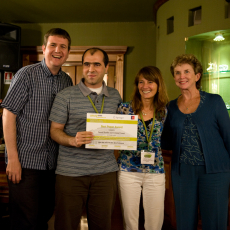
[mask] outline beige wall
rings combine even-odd
[[[170,99],[176,98],[180,93],[180,92],[175,85],[173,78],[169,70],[170,65],[172,61],[176,56],[180,54],[185,53],[185,37],[190,37],[202,33],[219,30],[230,29],[230,18],[225,19],[225,8],[228,3],[224,0],[170,0],[164,4],[160,7],[157,13],[157,22],[156,29],[157,27],[156,38],[156,65],[160,68],[165,79]],[[188,10],[202,6],[202,20],[201,24],[188,27]],[[167,35],[167,19],[174,16],[174,32]]]
[[[170,0],[162,5],[158,10],[157,15],[157,21],[156,25],[152,22],[139,22],[107,23],[75,23],[51,24],[47,23],[39,24],[18,24],[22,29],[22,46],[41,45],[43,40],[43,36],[47,30],[53,27],[60,27],[65,29],[70,33],[72,40],[72,45],[77,46],[89,45],[90,46],[108,45],[115,46],[124,45],[128,46],[128,51],[125,56],[124,79],[124,101],[128,100],[133,88],[133,81],[136,74],[141,67],[148,65],[155,65],[160,68],[165,79],[170,99],[177,97],[180,92],[175,85],[169,70],[169,67],[172,61],[176,56],[185,52],[185,37],[193,36],[198,34],[216,30],[230,29],[230,18],[225,19],[225,8],[227,4],[225,0]],[[202,21],[200,25],[188,27],[188,10],[202,5]],[[167,36],[167,19],[174,16],[174,32]]]
[[[124,101],[129,100],[129,97],[132,92],[134,78],[139,69],[147,65],[155,65],[156,61],[155,56],[155,24],[152,22],[141,22],[133,23],[125,22],[123,23],[67,23],[59,24],[61,23],[45,24],[18,24],[22,29],[22,46],[37,46],[42,44],[44,35],[50,28],[59,27],[68,31],[72,39],[72,45],[75,46],[122,46],[120,45],[128,46],[128,50],[125,56],[124,79]]]

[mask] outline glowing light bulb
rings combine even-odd
[[[226,39],[224,38],[222,33],[216,33],[215,36],[216,37],[212,40],[217,41],[222,41]]]

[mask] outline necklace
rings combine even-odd
[[[183,106],[181,107],[185,108],[186,111],[191,110],[189,111],[193,111],[194,108],[197,108],[200,102],[200,94],[198,90],[198,94],[195,93],[193,97],[190,97],[190,98],[186,100],[186,98],[181,95],[180,96],[178,99],[180,106]]]
[[[147,113],[142,110],[141,112],[143,116],[144,115],[145,116],[153,112],[151,109],[148,113],[147,111]]]
[[[183,103],[183,105],[187,111],[189,108],[190,107],[188,107]],[[190,106],[190,105],[189,104],[189,106]]]
[[[199,98],[192,98],[194,99],[190,99],[190,104],[189,102],[187,106],[184,101],[183,104],[184,108],[185,106],[186,111],[190,109],[188,108],[191,108],[194,104],[195,102],[196,104],[196,100]]]

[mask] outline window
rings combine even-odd
[[[196,25],[201,24],[201,16],[202,12],[201,9],[201,5],[200,7],[194,8],[189,10],[189,17],[188,26],[192,26]]]
[[[230,1],[227,1],[225,9],[225,18],[230,18]]]
[[[174,31],[174,17],[171,17],[167,19],[167,34],[173,33]]]

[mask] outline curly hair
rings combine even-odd
[[[184,54],[177,56],[173,61],[170,67],[170,70],[174,78],[174,70],[177,65],[187,64],[191,65],[195,73],[196,74],[200,73],[200,78],[196,83],[196,88],[199,89],[200,89],[201,85],[201,81],[203,73],[203,69],[201,64],[199,60],[192,54]]]
[[[160,71],[157,67],[153,66],[146,66],[148,67],[143,67],[137,74],[134,82],[135,86],[134,91],[132,97],[132,107],[135,114],[138,114],[141,110],[143,105],[138,87],[139,80],[140,76],[142,76],[147,80],[152,81],[156,83],[158,87],[158,90],[156,94],[153,99],[153,103],[155,108],[155,113],[156,115],[161,113],[165,111],[165,107],[168,102],[168,97],[165,84],[162,75]]]

